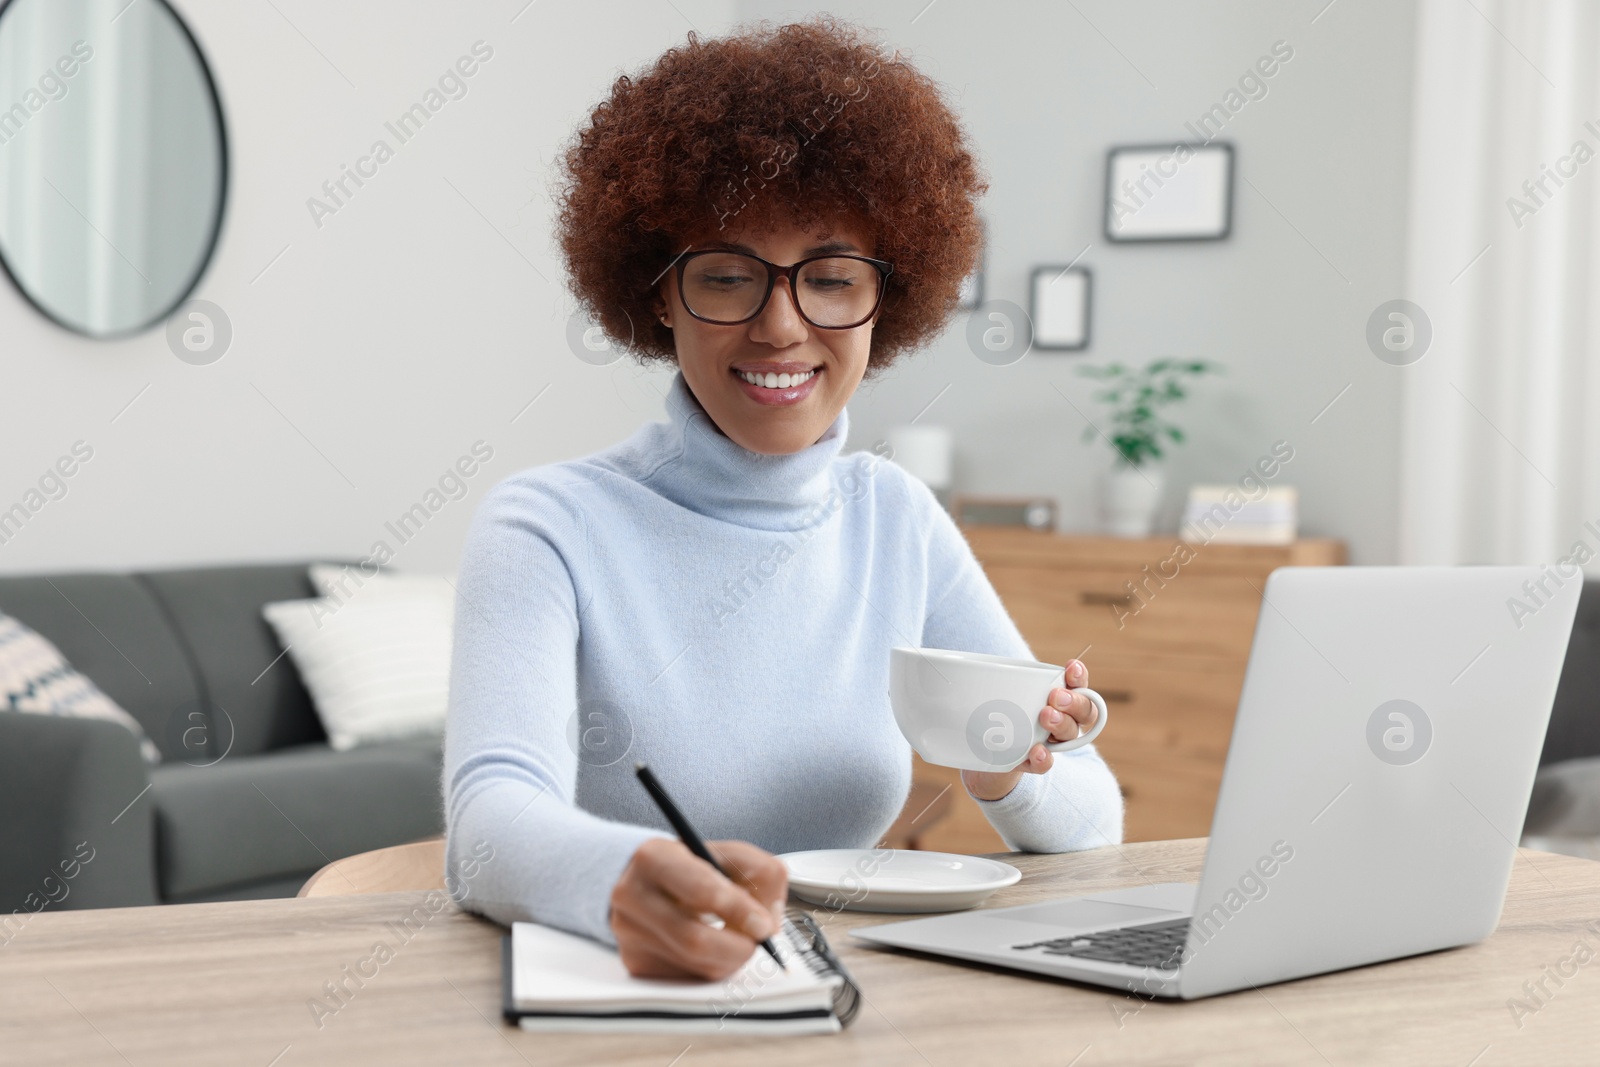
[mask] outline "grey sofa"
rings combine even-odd
[[[295,669],[259,612],[264,603],[315,596],[303,563],[158,571],[25,576],[0,579],[0,609],[50,639],[64,655],[141,723],[164,756],[160,766],[146,764],[130,731],[115,723],[0,712],[0,916],[48,898],[51,909],[292,896],[308,875],[332,859],[442,833],[439,744],[436,740],[387,744],[340,753],[331,749]]]

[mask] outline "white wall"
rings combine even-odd
[[[0,510],[10,506],[79,438],[95,455],[0,553],[0,572],[361,554],[478,439],[496,450],[464,499],[445,506],[394,561],[404,569],[453,567],[471,510],[486,486],[516,469],[601,449],[661,414],[666,372],[584,365],[565,346],[568,300],[549,235],[548,186],[556,151],[620,69],[635,69],[695,27],[715,35],[738,17],[777,17],[796,8],[751,0],[674,0],[674,4],[540,0],[516,17],[526,0],[334,6],[306,0],[262,4],[177,0],[218,76],[231,140],[233,182],[218,255],[196,294],[225,308],[236,336],[221,362],[197,368],[174,359],[160,330],[117,343],[82,341],[41,320],[9,286],[0,286]],[[1025,305],[1028,268],[1077,256],[1095,271],[1093,360],[1204,355],[1231,368],[1182,418],[1195,439],[1173,464],[1168,523],[1188,481],[1232,479],[1281,437],[1298,451],[1284,476],[1301,486],[1306,531],[1350,538],[1357,562],[1392,560],[1395,540],[1396,369],[1377,362],[1362,341],[1368,312],[1400,291],[1412,5],[1344,0],[1318,16],[1322,3],[1119,3],[1035,4],[902,1],[828,5],[875,25],[954,92],[992,179],[990,293]],[[1094,478],[1107,456],[1078,440],[1083,422],[1053,385],[1088,413],[1086,384],[1070,370],[1083,356],[1033,354],[1011,368],[992,368],[970,355],[959,320],[943,339],[852,400],[853,447],[864,447],[954,383],[922,421],[952,425],[959,439],[958,489],[1061,495],[1067,527],[1092,528]],[[1296,55],[1228,126],[1242,177],[1229,241],[1194,245],[1108,247],[1099,233],[1105,147],[1174,138],[1280,38]],[[305,203],[479,38],[495,49],[463,99],[451,102],[335,215],[314,226]],[[1311,420],[1348,383],[1352,388],[1313,425]]]
[[[1274,0],[1192,3],[1181,0],[974,3],[960,0],[796,4],[750,0],[740,10],[776,20],[821,8],[871,24],[953,92],[992,180],[987,202],[992,248],[987,294],[1028,306],[1028,273],[1034,265],[1079,260],[1093,271],[1092,346],[1086,354],[1033,353],[1012,367],[996,368],[972,358],[960,321],[931,349],[851,403],[856,447],[866,447],[892,423],[908,420],[948,384],[955,383],[918,422],[943,422],[956,430],[958,489],[1057,495],[1067,528],[1094,528],[1096,479],[1110,455],[1104,445],[1082,444],[1083,413],[1100,421],[1074,364],[1177,356],[1213,358],[1229,370],[1175,418],[1193,434],[1173,463],[1163,512],[1172,531],[1189,483],[1234,480],[1279,438],[1297,452],[1278,480],[1300,486],[1304,532],[1348,538],[1354,562],[1393,562],[1396,542],[1398,368],[1378,362],[1363,340],[1367,317],[1377,304],[1402,295],[1413,4],[1378,0],[1281,2]],[[1281,38],[1295,54],[1267,83],[1267,96],[1246,104],[1221,134],[1237,148],[1236,184],[1232,236],[1223,242],[1111,247],[1101,234],[1107,146],[1191,139],[1184,130]],[[1349,383],[1351,389],[1319,419],[1318,414]]]
[[[121,567],[362,554],[380,537],[399,547],[382,525],[414,504],[477,439],[490,443],[495,457],[470,481],[470,496],[444,506],[394,560],[403,569],[451,569],[476,500],[492,482],[522,467],[603,448],[661,412],[667,374],[622,363],[599,369],[574,358],[564,340],[569,301],[550,236],[549,184],[558,148],[618,74],[648,61],[696,27],[710,35],[725,30],[733,12],[731,0],[673,0],[676,5],[549,0],[501,0],[333,5],[310,0],[241,4],[233,0],[174,0],[204,49],[219,83],[230,140],[232,181],[218,253],[195,295],[223,307],[235,330],[230,350],[217,364],[193,367],[173,357],[160,328],[120,343],[85,341],[43,320],[8,283],[0,282],[0,511],[16,503],[77,439],[93,447],[93,458],[0,551],[0,572]],[[419,99],[448,65],[480,39],[494,50],[459,100],[450,101],[336,214],[315,227],[305,201],[386,133],[382,125]],[[510,419],[547,385],[550,390],[513,425]]]

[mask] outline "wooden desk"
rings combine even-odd
[[[762,1064],[1052,1065],[1216,1063],[1294,1065],[1421,1063],[1487,1067],[1510,1064],[1593,1062],[1600,1012],[1600,954],[1565,981],[1541,1010],[1516,1025],[1506,1003],[1582,941],[1595,950],[1600,936],[1582,925],[1600,918],[1600,863],[1524,850],[1517,861],[1499,932],[1481,945],[1189,1003],[1145,1002],[1107,990],[865,948],[846,936],[847,929],[887,918],[849,912],[817,916],[868,999],[855,1024],[841,1035],[790,1038],[539,1035],[509,1027],[500,1021],[499,927],[448,906],[402,944],[392,925],[424,899],[422,893],[278,900],[39,914],[0,951],[0,1062],[26,1064],[296,1067],[317,1064],[639,1065],[646,1067]],[[1197,877],[1204,841],[1192,840],[1135,844],[1064,856],[1006,856],[1027,873],[1023,882],[990,898],[995,906],[1136,884]],[[307,1002],[381,941],[395,948],[393,957],[319,1030]]]

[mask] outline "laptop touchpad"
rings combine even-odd
[[[1078,898],[1004,909],[986,914],[979,912],[985,918],[1069,928],[1085,929],[1155,922],[1184,915],[1179,911],[1106,901]]]

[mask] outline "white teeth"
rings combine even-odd
[[[736,372],[743,380],[751,384],[771,389],[777,389],[788,388],[802,384],[815,375],[816,369],[800,374],[778,374],[768,373],[764,375],[740,371]]]

